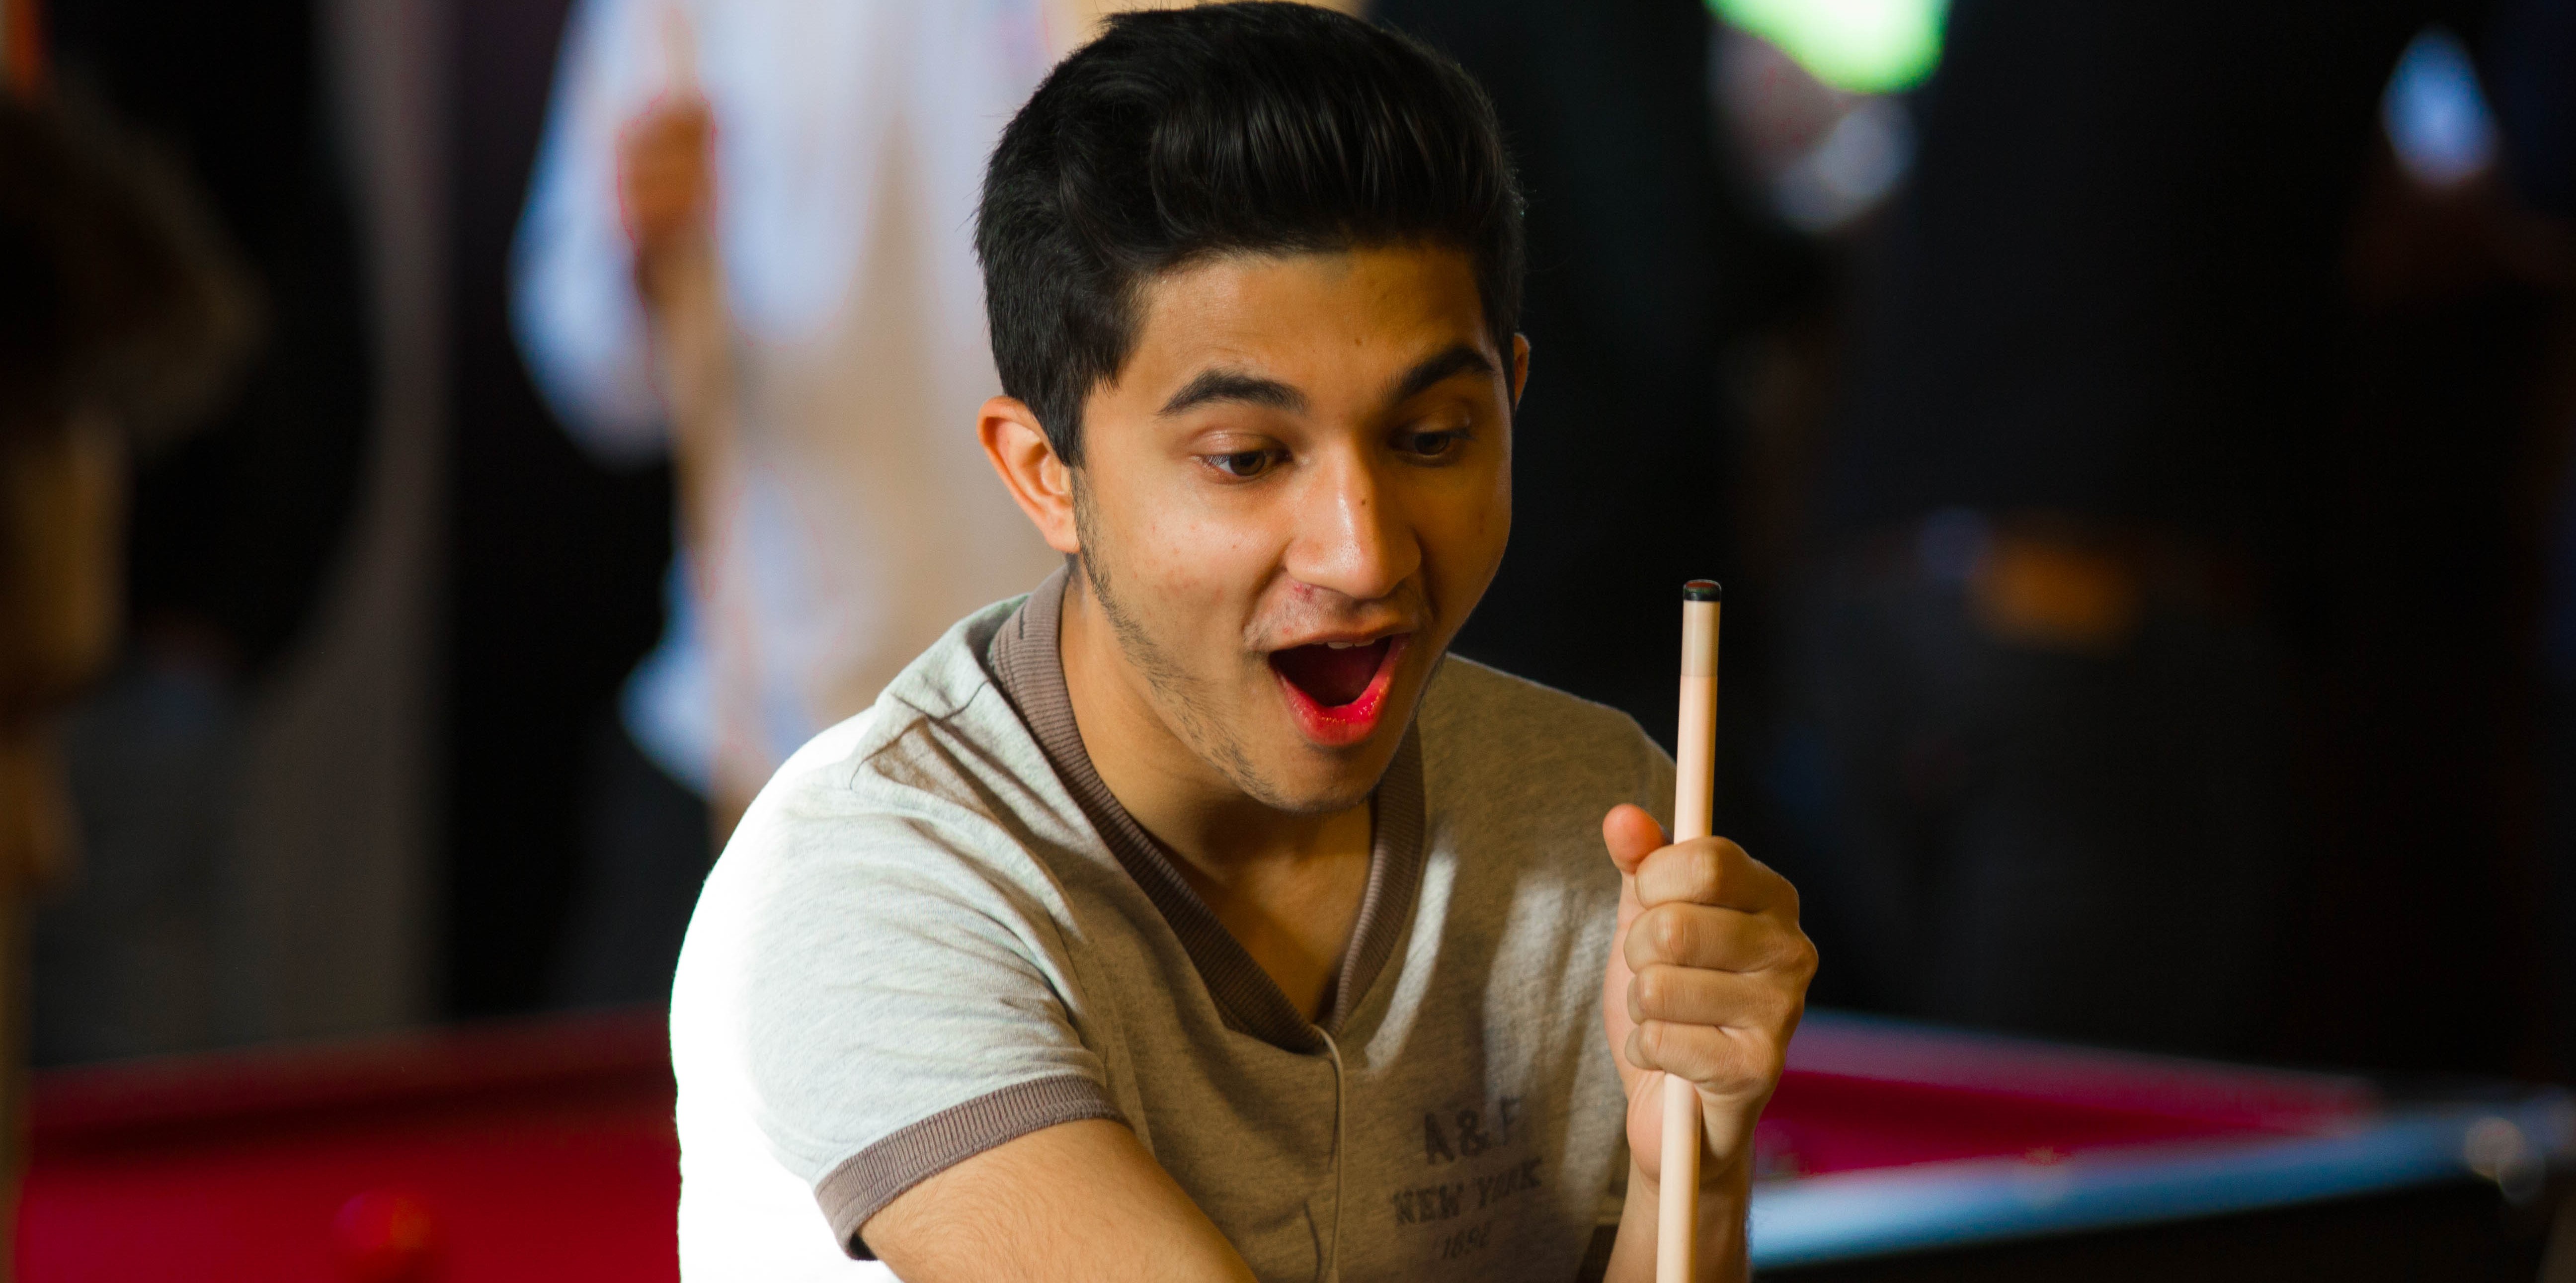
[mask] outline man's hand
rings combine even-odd
[[[634,249],[637,289],[649,306],[662,302],[675,271],[706,250],[713,202],[713,118],[705,98],[692,93],[660,97],[626,124],[618,139],[618,190],[621,219]]]
[[[1662,1170],[1662,1074],[1679,1073],[1699,1087],[1707,1154],[1702,1165],[1703,1181],[1714,1186],[1749,1174],[1754,1123],[1777,1083],[1818,959],[1798,924],[1798,894],[1786,880],[1722,837],[1668,845],[1659,824],[1638,806],[1621,805],[1604,817],[1603,838],[1624,882],[1616,940],[1604,983],[1604,1024],[1629,1097],[1628,1136],[1638,1173],[1653,1181]]]

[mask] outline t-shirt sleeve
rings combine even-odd
[[[934,1173],[1024,1134],[1076,1119],[1117,1118],[1099,1060],[1078,1034],[1062,942],[1028,882],[996,876],[989,863],[1015,854],[997,834],[974,832],[975,818],[887,814],[804,816],[792,796],[756,804],[708,884],[692,926],[675,998],[675,1036],[731,1040],[737,1049],[745,1112],[782,1164],[808,1181],[836,1237],[853,1256],[867,1258],[861,1227],[897,1196]]]

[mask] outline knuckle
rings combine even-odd
[[[1664,1068],[1697,1081],[1705,1081],[1711,1069],[1711,1050],[1701,1036],[1705,1031],[1689,1025],[1667,1022],[1659,1026],[1663,1032],[1658,1054]]]
[[[1813,978],[1820,966],[1820,953],[1812,941],[1801,933],[1798,937],[1798,943],[1795,961],[1795,970],[1802,982]]]
[[[1692,900],[1705,902],[1715,899],[1724,888],[1727,880],[1726,862],[1722,850],[1703,848],[1692,852],[1686,869],[1687,896]]]
[[[1650,911],[1648,939],[1659,959],[1676,959],[1686,956],[1696,934],[1688,916],[1669,905]]]
[[[1648,1017],[1662,1016],[1669,1010],[1671,981],[1669,967],[1655,966],[1636,973],[1631,982],[1632,1005],[1641,1016]]]
[[[1670,1068],[1667,1053],[1671,1026],[1664,1021],[1655,1020],[1639,1024],[1636,1035],[1646,1066],[1656,1068]]]
[[[1792,927],[1780,934],[1766,953],[1769,959],[1766,969],[1791,979],[1801,986],[1813,979],[1819,964],[1819,953],[1812,940]]]

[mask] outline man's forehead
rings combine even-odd
[[[1401,395],[1420,390],[1427,362],[1441,367],[1430,383],[1470,370],[1499,371],[1469,259],[1448,247],[1408,246],[1311,253],[1226,256],[1159,275],[1146,285],[1142,324],[1121,379],[1168,414],[1211,399],[1245,400],[1298,410],[1311,385],[1327,384],[1344,391]]]

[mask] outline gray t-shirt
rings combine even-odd
[[[808,744],[763,791],[709,878],[681,962],[672,1015],[683,1158],[682,1257],[688,1278],[789,1276],[776,1235],[816,1242],[777,1205],[792,1176],[841,1248],[865,1258],[859,1230],[876,1211],[926,1176],[1018,1135],[1077,1118],[1121,1119],[1265,1280],[1573,1278],[1604,1192],[1624,1170],[1624,1100],[1600,1025],[1599,997],[1620,887],[1597,834],[1603,812],[1623,801],[1665,813],[1671,763],[1624,715],[1456,658],[1444,663],[1374,801],[1373,855],[1359,920],[1322,1020],[1305,1019],[1175,872],[1173,858],[1108,793],[1083,749],[1056,654],[1062,573],[1034,594],[972,615],[904,672],[870,711]]]

